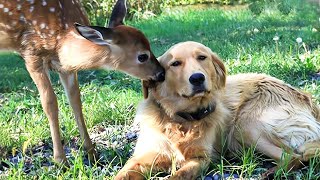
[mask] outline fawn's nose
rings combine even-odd
[[[205,80],[205,76],[201,73],[194,73],[196,74],[192,74],[189,79],[189,81],[192,85],[197,86],[199,86],[203,84]]]
[[[165,72],[163,69],[162,71],[156,74],[156,81],[161,82],[163,82],[165,79]]]

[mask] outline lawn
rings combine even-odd
[[[81,150],[81,143],[75,121],[58,77],[55,73],[51,73],[60,109],[60,122],[63,137],[71,167],[66,170],[52,164],[52,146],[49,129],[48,121],[42,110],[36,88],[24,67],[24,63],[16,54],[0,53],[0,162],[0,179],[66,179],[70,178],[97,179],[111,179],[125,162],[130,155],[134,146],[134,130],[130,125],[135,114],[136,106],[142,98],[140,81],[118,72],[110,71],[84,71],[79,73],[80,84],[84,115],[92,138],[96,143],[100,159],[98,163],[89,165]],[[142,30],[148,36],[154,53],[159,56],[175,43],[191,40],[203,43],[217,53],[224,61],[230,74],[245,72],[256,72],[269,74],[285,81],[312,94],[316,102],[320,102],[320,19],[318,7],[301,0],[292,0],[294,9],[287,15],[282,14],[275,8],[270,7],[257,17],[244,6],[231,8],[190,9],[186,8],[172,10],[150,19],[127,23]],[[226,159],[222,157],[220,161],[212,163],[210,167],[203,175],[212,174],[235,174],[244,178],[258,178],[260,173],[265,172],[267,167],[273,162],[258,154],[252,148],[245,151],[243,156],[236,159]],[[313,179],[320,176],[319,171],[320,162],[313,158],[308,167],[295,171],[288,172],[280,170],[276,174],[276,178]]]

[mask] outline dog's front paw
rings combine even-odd
[[[197,175],[193,173],[184,171],[178,171],[178,172],[170,177],[169,180],[180,180],[193,179],[197,179]]]
[[[114,180],[129,180],[129,175],[126,173],[120,172],[115,176]]]
[[[115,176],[114,180],[143,180],[145,179],[143,175],[137,172],[126,172],[122,170]]]

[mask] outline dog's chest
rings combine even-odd
[[[197,134],[199,134],[198,126],[190,125],[173,124],[169,124],[164,128],[164,132],[167,137],[169,137],[169,139],[181,138],[185,138],[185,137]]]
[[[200,123],[187,123],[183,124],[175,123],[171,123],[164,127],[163,132],[167,138],[171,141],[171,143],[182,151],[183,151],[184,148],[186,148],[191,145],[195,143],[193,142],[196,141],[202,138],[202,133],[200,133],[204,131],[201,131],[202,127]]]

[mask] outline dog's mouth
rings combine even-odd
[[[195,86],[197,87],[193,87],[193,89],[192,93],[188,95],[184,94],[182,94],[182,97],[187,98],[192,98],[201,97],[205,96],[205,95],[210,93],[209,89],[208,91],[204,86]]]

